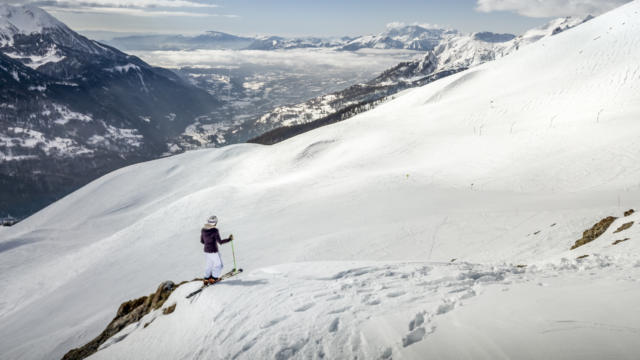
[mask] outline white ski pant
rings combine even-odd
[[[205,253],[206,263],[205,276],[203,277],[208,278],[211,276],[218,278],[220,277],[222,272],[223,266],[222,260],[219,253]]]

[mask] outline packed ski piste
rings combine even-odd
[[[396,98],[348,120],[315,129],[272,146],[244,144],[188,152],[119,169],[91,183],[14,226],[0,229],[0,359],[44,359],[76,356],[91,359],[635,359],[640,355],[640,162],[640,1],[633,1],[571,29],[526,46],[509,55],[400,94]]]

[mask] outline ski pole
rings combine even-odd
[[[234,272],[237,271],[236,259],[235,255],[234,244],[233,246],[234,242],[232,239],[231,244],[233,257],[234,265]]]

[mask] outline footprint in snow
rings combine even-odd
[[[395,291],[397,292],[392,292],[386,295],[387,297],[392,298],[398,297],[402,296],[406,294],[406,292],[402,291]]]
[[[262,329],[265,329],[275,325],[279,323],[287,318],[287,316],[283,316],[281,317],[280,317],[273,319],[266,323],[261,326]]]
[[[449,300],[445,300],[445,302],[438,306],[436,313],[439,315],[441,315],[449,312],[455,308],[456,304],[454,301]]]
[[[343,296],[339,295],[335,295],[326,299],[328,301],[333,301],[338,300],[343,298]]]
[[[339,318],[336,317],[331,323],[329,327],[329,332],[336,332],[338,330],[339,322]]]
[[[382,354],[380,355],[380,359],[392,359],[392,348],[388,347],[387,348],[383,350]]]
[[[424,318],[424,313],[420,312],[422,313],[417,313],[414,318],[414,319],[411,320],[409,324],[409,331],[412,331],[423,324],[424,324],[425,319]]]
[[[314,306],[316,304],[314,303],[308,303],[294,310],[296,312],[304,312],[308,310]]]
[[[309,339],[303,339],[287,347],[280,349],[275,355],[275,360],[286,360],[295,357],[298,352],[305,346]]]
[[[426,331],[424,327],[420,327],[415,329],[405,336],[402,340],[403,347],[406,347],[423,340],[425,335],[426,335]]]
[[[244,344],[243,345],[241,349],[231,358],[234,359],[234,360],[241,357],[244,353],[251,349],[257,342],[257,338],[255,338],[250,341]]]
[[[463,294],[460,297],[461,300],[468,299],[477,295],[475,291],[472,289],[470,289]]]
[[[328,312],[328,314],[336,314],[344,312],[350,309],[351,308],[350,306],[346,306],[346,307],[341,308]]]

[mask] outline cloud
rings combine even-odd
[[[523,16],[536,18],[541,17],[583,16],[590,15],[598,15],[624,4],[631,0],[477,0],[477,5],[476,10],[482,12],[505,11],[514,12]]]
[[[224,68],[242,66],[260,66],[268,68],[285,68],[296,71],[305,72],[312,68],[316,70],[323,68],[339,71],[381,71],[403,61],[408,61],[418,56],[415,52],[406,50],[384,50],[366,49],[356,52],[345,52],[328,49],[299,49],[272,51],[250,50],[199,50],[189,51],[128,51],[153,65],[168,68],[178,68],[187,66],[205,68]]]
[[[170,11],[151,10],[136,8],[125,8],[103,7],[74,7],[66,8],[43,6],[42,8],[47,11],[54,14],[64,13],[105,14],[112,14],[145,17],[181,16],[184,17],[205,17],[216,16],[216,14],[212,14],[192,12],[169,10]]]
[[[57,13],[84,13],[113,14],[146,17],[173,16],[206,17],[213,16],[235,17],[235,15],[226,15],[214,13],[218,6],[209,0],[18,0],[9,2],[16,4],[29,4],[38,6],[50,12]]]
[[[387,24],[386,25],[387,30],[400,28],[408,26],[418,26],[427,29],[440,29],[447,28],[449,27],[439,25],[437,24],[423,23],[415,22],[411,23],[399,22],[391,22]]]

